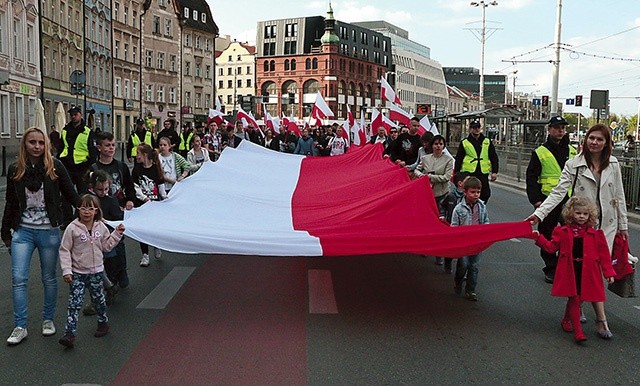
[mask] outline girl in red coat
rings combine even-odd
[[[592,228],[597,224],[598,218],[597,206],[588,198],[575,196],[570,198],[563,208],[562,217],[566,225],[555,227],[550,241],[535,231],[537,239],[536,244],[549,253],[559,252],[557,269],[552,288],[552,296],[569,297],[561,324],[563,330],[567,332],[573,331],[575,340],[579,342],[586,340],[580,324],[580,305],[582,301],[596,302],[605,301],[604,287],[602,278],[603,274],[608,283],[613,283],[615,272],[612,267],[610,253],[603,230]],[[598,319],[597,323],[607,323]]]

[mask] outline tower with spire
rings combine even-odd
[[[329,7],[325,21],[325,31],[323,35],[320,40],[321,42],[321,51],[324,53],[337,53],[340,39],[335,32],[335,25],[336,21],[333,15],[333,10],[331,5],[331,1],[329,1]]]

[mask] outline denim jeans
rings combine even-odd
[[[466,281],[465,292],[474,292],[477,284],[478,272],[478,266],[480,254],[475,255],[471,255],[462,257],[458,259],[455,276],[456,283],[462,283],[466,273]]]
[[[56,228],[48,229],[33,229],[20,226],[14,233],[12,237],[11,248],[12,274],[12,286],[14,317],[14,322],[16,327],[26,328],[28,313],[28,282],[30,271],[31,260],[34,250],[38,249],[40,260],[41,279],[44,289],[43,320],[53,320],[56,308],[57,290],[57,270],[59,255],[59,249],[61,241],[60,230]]]

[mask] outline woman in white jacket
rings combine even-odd
[[[202,147],[201,140],[199,136],[195,136],[193,142],[193,147],[189,151],[187,155],[187,162],[191,165],[190,174],[195,173],[204,163],[210,161],[208,150]]]
[[[600,214],[598,227],[604,231],[610,252],[612,248],[615,235],[618,231],[628,239],[628,229],[627,212],[620,166],[618,161],[615,157],[611,156],[612,144],[609,128],[602,124],[596,124],[587,131],[581,153],[566,162],[558,184],[544,201],[528,219],[535,225],[546,217],[564,198],[567,194],[587,197],[597,204]],[[607,325],[603,302],[593,303],[599,336],[604,339],[609,339],[613,336]]]

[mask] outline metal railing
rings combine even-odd
[[[636,151],[636,154],[624,154],[622,151],[614,150],[614,154],[620,163],[626,202],[628,207],[635,210],[640,210],[640,152]],[[496,150],[498,154],[500,165],[500,173],[518,180],[524,182],[526,178],[526,171],[532,152],[536,148],[531,146],[514,146],[496,145]]]

